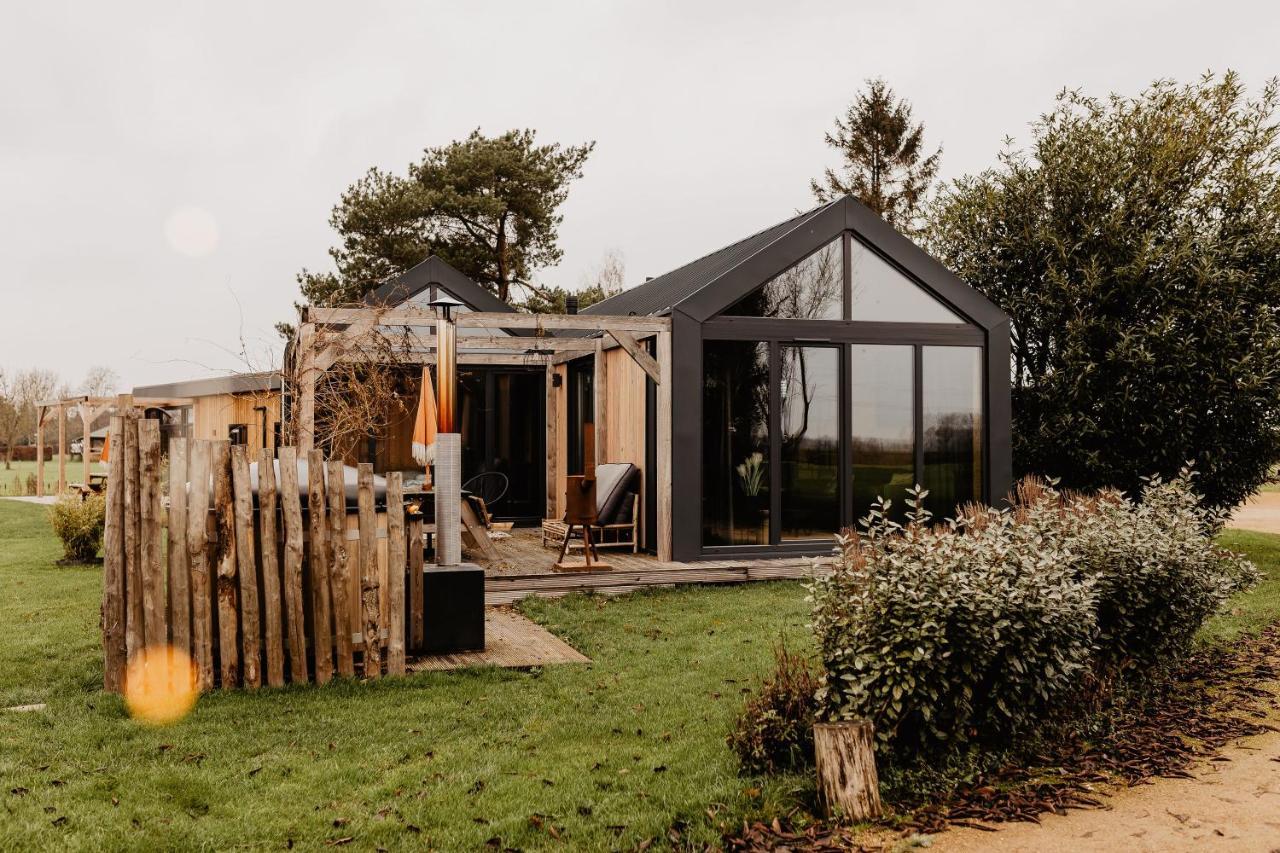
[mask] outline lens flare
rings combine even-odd
[[[170,724],[183,718],[192,710],[198,697],[196,685],[196,672],[193,662],[185,652],[168,646],[154,646],[139,651],[131,660],[126,673],[125,698],[126,707],[131,716],[148,725],[160,726]]]

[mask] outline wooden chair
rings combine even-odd
[[[607,548],[630,548],[633,553],[638,553],[638,526],[639,495],[634,493],[630,495],[631,506],[630,520],[626,522],[590,526],[592,542],[596,550]],[[565,522],[555,519],[544,519],[542,523],[542,532],[543,546],[550,548],[562,548],[570,526]],[[579,528],[575,528],[572,538],[581,542],[582,535]]]

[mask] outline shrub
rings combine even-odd
[[[26,488],[25,495],[33,496],[38,493],[38,485],[36,475],[29,473],[26,479]]]
[[[803,656],[789,652],[780,642],[775,648],[775,663],[773,672],[763,680],[746,704],[728,738],[728,743],[737,755],[744,771],[769,773],[801,769],[812,764],[814,759],[814,741],[813,728],[818,682],[810,663]]]
[[[820,716],[835,719],[870,718],[876,725],[879,749],[905,764],[956,755],[966,747],[1007,746],[1046,718],[1068,719],[1088,712],[1078,700],[1084,693],[1110,689],[1118,676],[1146,678],[1155,665],[1180,658],[1205,620],[1231,594],[1256,580],[1256,569],[1243,558],[1217,549],[1212,541],[1222,516],[1201,508],[1186,472],[1173,482],[1150,481],[1137,504],[1114,490],[1094,496],[1060,495],[1049,484],[1028,479],[1019,485],[1010,511],[968,506],[955,520],[931,528],[918,491],[907,501],[913,512],[905,528],[889,520],[887,501],[871,512],[861,533],[839,538],[840,556],[831,575],[813,583],[814,622],[824,667],[818,698]]]
[[[51,524],[55,533],[62,541],[66,559],[78,562],[91,562],[96,556],[101,544],[105,523],[105,499],[95,495],[82,500],[73,496],[64,496],[50,507]]]

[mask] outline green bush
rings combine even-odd
[[[66,559],[78,562],[90,562],[95,559],[101,545],[105,523],[105,500],[100,496],[92,495],[83,500],[74,496],[64,496],[50,507],[50,519],[54,532],[62,541]]]
[[[970,506],[944,525],[931,526],[917,492],[907,501],[913,512],[905,528],[889,520],[886,502],[871,513],[862,533],[840,538],[840,557],[831,575],[813,583],[814,623],[824,668],[818,695],[820,717],[835,719],[869,718],[875,723],[879,749],[903,764],[955,756],[968,747],[1005,747],[1049,718],[1065,720],[1088,712],[1081,694],[1116,684],[1115,675],[1146,677],[1154,665],[1175,660],[1186,652],[1196,631],[1230,594],[1256,580],[1256,569],[1243,558],[1217,549],[1212,542],[1221,516],[1200,508],[1186,473],[1172,482],[1150,481],[1138,503],[1112,491],[1095,496],[1061,495],[1046,483],[1022,482],[1009,511]]]
[[[801,769],[812,764],[814,759],[814,740],[813,727],[816,704],[817,679],[809,661],[802,656],[788,651],[782,643],[775,647],[774,671],[763,680],[746,704],[727,740],[745,771],[769,773]]]

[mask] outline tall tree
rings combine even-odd
[[[121,380],[115,370],[109,367],[98,365],[89,369],[84,380],[81,385],[81,393],[91,397],[107,397],[114,396]]]
[[[912,124],[912,108],[908,101],[898,98],[883,79],[870,79],[843,116],[835,120],[835,131],[825,134],[826,143],[840,152],[842,163],[838,169],[826,169],[822,180],[811,181],[811,188],[818,200],[823,203],[845,195],[852,195],[898,229],[906,233],[917,232],[927,193],[937,174],[942,148],[925,157],[923,144],[924,124]]]
[[[1135,493],[1146,474],[1173,475],[1186,461],[1195,461],[1203,494],[1211,505],[1232,506],[1259,488],[1280,456],[1280,151],[1276,115],[1279,88],[1270,80],[1257,100],[1249,100],[1238,75],[1230,73],[1185,86],[1159,81],[1137,97],[1091,98],[1073,90],[1060,93],[1055,108],[1033,125],[1030,151],[1005,150],[996,168],[956,182],[942,192],[929,233],[929,248],[949,267],[1000,305],[1012,318],[1015,466],[1021,471],[1061,476],[1069,487],[1115,486]]]
[[[302,271],[298,277],[304,298],[311,304],[332,305],[355,302],[385,280],[436,254],[494,293],[499,299],[512,302],[513,286],[535,292],[540,288],[531,280],[538,269],[557,264],[562,254],[556,243],[562,218],[559,208],[566,199],[570,183],[579,177],[595,142],[577,146],[537,145],[533,130],[513,130],[490,138],[475,130],[466,139],[426,150],[421,160],[410,165],[404,177],[373,168],[345,192],[329,218],[341,241],[329,251],[337,270],[328,272]]]

